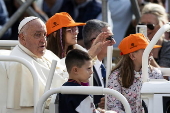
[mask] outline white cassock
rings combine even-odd
[[[31,73],[28,69],[28,68],[21,64],[22,63],[14,62],[6,62],[5,64],[7,73],[8,81],[8,87],[7,92],[8,90],[7,97],[7,108],[17,109],[26,108],[32,107],[34,106],[33,95],[33,79]],[[60,60],[55,54],[48,50],[46,50],[45,55],[41,58],[43,59],[37,58],[36,57],[36,56],[27,49],[20,44],[13,49],[10,55],[21,57],[25,59],[33,65],[36,69],[39,75],[39,98],[44,92],[45,86],[49,73],[52,60],[56,60],[59,62]],[[51,88],[56,88],[62,86],[63,83],[67,81],[68,77],[68,73],[64,71],[58,66],[57,66],[53,79]],[[19,113],[21,112],[17,112],[15,113]],[[23,112],[26,113],[26,112],[27,111]],[[11,113],[13,112],[8,112]]]

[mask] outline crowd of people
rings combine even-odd
[[[18,25],[17,34],[16,32],[19,44],[12,49],[10,55],[25,58],[38,72],[39,93],[40,97],[44,92],[53,59],[58,62],[54,74],[53,80],[51,84],[51,88],[57,88],[61,86],[87,86],[92,85],[116,90],[125,96],[130,105],[132,113],[143,113],[144,109],[142,105],[142,100],[140,95],[140,91],[142,86],[142,55],[145,49],[155,34],[162,26],[168,22],[168,15],[165,9],[165,2],[151,3],[145,3],[141,10],[141,17],[139,23],[147,26],[147,37],[140,33],[132,33],[125,36],[128,26],[132,20],[131,6],[130,1],[125,0],[130,5],[124,4],[128,13],[124,12],[124,13],[129,14],[124,29],[120,30],[125,19],[123,14],[118,14],[123,9],[115,10],[116,2],[121,5],[124,0],[117,1],[109,1],[109,8],[111,12],[111,18],[113,21],[113,29],[109,22],[105,22],[100,19],[101,13],[101,1],[95,0],[51,0],[53,1],[45,0],[37,0],[35,6],[45,13],[38,13],[41,15],[47,15],[48,17],[45,22],[41,18],[33,16],[27,16],[21,19]],[[6,108],[14,109],[13,113],[17,113],[21,112],[28,113],[32,113],[34,109],[33,86],[33,80],[30,72],[27,67],[20,63],[14,62],[6,62],[5,64],[6,72],[8,76],[8,86],[7,104]],[[92,113],[105,112],[104,109],[113,111],[119,113],[124,113],[125,110],[121,102],[111,95],[107,95],[107,102],[104,95],[94,95],[92,100],[91,95],[81,95],[59,94],[59,113],[74,113],[78,112],[83,113]],[[154,79],[165,79],[169,80],[168,78],[163,76],[162,72],[155,67],[170,67],[169,48],[170,43],[169,40],[169,33],[167,32],[161,36],[157,44],[153,48],[148,59],[149,60],[148,69],[149,78]],[[108,81],[106,81],[106,68],[102,61],[107,55],[107,46],[114,46],[118,47],[121,53],[121,58],[112,70],[108,77]],[[8,21],[8,16],[5,4],[1,0],[0,5],[3,4],[1,9],[4,13],[1,16],[7,19],[1,18],[0,24],[3,25]],[[10,35],[12,36],[11,28],[8,30],[1,39],[9,39]],[[145,1],[138,0],[141,5]],[[121,17],[115,17],[115,15],[118,15]],[[116,9],[119,9],[118,4]],[[104,106],[106,102],[106,107]]]

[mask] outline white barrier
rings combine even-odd
[[[38,75],[37,77],[38,73],[32,65],[26,60],[20,57],[12,56],[0,56],[0,61],[15,61],[21,63],[27,67],[30,71],[32,75],[33,79],[34,93],[34,107],[36,107],[39,97],[39,95],[38,90],[39,92],[39,88]]]
[[[42,110],[43,104],[46,100],[47,98],[53,94],[57,93],[66,94],[89,94],[96,95],[109,94],[115,96],[115,98],[116,98],[121,101],[125,109],[125,112],[127,113],[131,113],[131,109],[129,104],[125,97],[120,93],[117,91],[112,89],[99,87],[87,86],[62,86],[59,88],[49,90],[42,95],[39,100],[37,105],[36,110],[34,113],[42,113]]]
[[[160,37],[161,37],[163,33],[170,30],[170,22],[166,24],[159,29],[154,36],[149,44],[144,51],[142,58],[142,76],[143,82],[147,82],[148,80],[148,58],[150,53],[154,46],[158,41]]]

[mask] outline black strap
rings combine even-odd
[[[148,113],[148,110],[145,102],[142,100],[142,105],[144,108],[145,113]]]

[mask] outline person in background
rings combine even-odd
[[[66,12],[77,22],[85,22],[91,19],[97,19],[102,20],[102,4],[100,0],[38,0],[37,3],[40,8],[49,16],[49,18],[57,13],[62,12]],[[79,33],[77,37],[77,43],[82,46],[84,47],[84,45],[82,35],[82,26],[78,26],[79,30]],[[109,10],[107,11],[108,15],[108,20],[110,25],[113,26],[112,24],[111,15],[110,17],[110,12]]]
[[[20,21],[21,21],[26,17],[31,16],[35,16],[35,15],[31,15],[29,11],[29,14],[26,10],[22,15],[19,15],[21,16],[17,18],[17,22],[16,20],[15,23],[14,22],[12,26],[11,24],[11,35],[8,40],[18,40],[18,28]],[[11,18],[15,12],[19,9],[21,5],[20,3],[24,2],[22,3],[25,4],[23,3],[27,1],[28,0],[20,0],[22,1],[18,0],[2,0],[0,1],[4,1],[6,5],[8,13],[9,13],[9,17]],[[36,5],[36,0],[34,0],[30,6],[30,8],[34,9],[32,10],[34,14],[36,13],[42,20],[42,21],[46,21],[48,18],[46,14]]]
[[[1,0],[0,3],[0,30],[1,30],[3,26],[7,23],[9,19],[8,14],[8,10],[7,12],[6,6],[4,2],[4,0]],[[9,28],[4,34],[1,38],[0,36],[0,40],[6,40],[10,38],[11,34],[11,28]]]
[[[81,50],[76,49],[72,49],[74,50],[69,51],[66,57],[65,64],[66,62],[66,67],[69,74],[69,78],[67,82],[62,85],[65,86],[81,86],[81,82],[88,82],[91,75],[93,73],[92,68],[93,64],[92,62],[92,58],[85,52]],[[59,93],[59,113],[96,113],[100,113],[96,110],[94,105],[91,97],[89,96],[91,95],[75,94],[63,94]]]
[[[132,20],[132,14],[133,16],[131,1],[129,0],[108,0],[108,7],[111,13],[111,17],[113,24],[113,28],[112,32],[114,33],[114,37],[116,42],[117,43],[112,46],[117,47],[118,47],[118,46],[121,41],[125,36],[126,34],[127,29],[128,31],[128,26],[129,26]]]
[[[86,49],[89,50],[93,44],[99,34],[103,32],[107,32],[109,34],[106,40],[110,40],[110,43],[102,47],[102,49],[97,55],[97,59],[93,67],[93,86],[98,86],[105,87],[106,83],[106,72],[104,64],[103,65],[102,61],[107,55],[107,47],[110,46],[111,46],[116,43],[113,37],[113,34],[110,25],[107,23],[96,19],[92,19],[88,21],[87,20],[86,25],[83,26],[83,30],[82,32],[84,44]],[[97,108],[98,107],[104,108],[104,103],[102,103],[101,98],[103,99],[103,95],[94,95],[94,102]]]
[[[142,101],[141,98],[140,93],[142,85],[142,77],[141,79],[142,72],[141,67],[142,69],[142,57],[144,50],[148,45],[149,43],[145,36],[143,34],[139,33],[135,34],[132,34],[124,38],[120,43],[118,47],[120,49],[121,53],[122,56],[120,60],[113,69],[108,79],[108,83],[107,87],[111,89],[113,89],[119,92],[124,96],[125,96],[130,105],[132,113],[143,113]],[[125,111],[121,103],[121,102],[111,95],[108,95],[106,104],[107,106],[107,110],[111,110],[115,111],[119,113],[125,113]],[[154,79],[164,79],[160,70],[148,64],[149,65],[148,70],[149,68],[148,75],[149,73],[149,78]],[[156,48],[160,47],[159,45],[155,45],[154,48]]]
[[[152,40],[153,37],[156,33],[162,26],[168,22],[168,19],[167,14],[164,7],[161,5],[153,3],[149,3],[145,5],[142,10],[142,15],[140,20],[140,24],[147,25],[147,37],[150,39],[148,40]],[[166,48],[168,46],[166,46],[169,39],[169,34],[166,33],[162,35],[159,40],[158,39],[157,45],[161,45],[162,47],[163,48],[159,48],[153,49],[152,54],[153,52],[153,56],[156,62],[162,67],[164,67],[164,64],[162,64],[169,61],[164,58],[168,56],[166,54],[165,56],[165,51],[168,51],[166,50],[170,47]]]
[[[60,57],[59,59],[55,54],[48,50],[46,50],[46,37],[47,33],[45,24],[44,23],[40,18],[32,16],[23,19],[20,23],[18,29],[18,36],[19,44],[15,47],[13,49],[10,54],[10,56],[16,56],[24,59],[28,62],[34,67],[38,74],[38,79],[39,89],[38,93],[40,97],[44,92],[44,91],[48,77],[50,71],[52,60],[60,61]],[[33,80],[31,72],[23,64],[16,62],[7,62],[6,65],[6,69],[8,77],[8,86],[7,104],[7,108],[11,108],[11,110],[15,113],[16,111],[26,113],[32,113],[34,109],[33,86]],[[51,88],[56,88],[62,86],[63,83],[67,81],[68,77],[67,73],[65,74],[63,70],[60,67],[62,66],[57,66],[56,71],[55,69],[53,80],[51,84]]]

